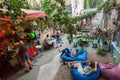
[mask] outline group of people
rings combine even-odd
[[[93,27],[92,34],[96,37],[94,38],[98,38],[98,37],[102,32],[102,30],[98,27]]]
[[[30,57],[27,51],[27,46],[26,46],[24,41],[19,41],[19,45],[18,43],[15,48],[16,48],[16,52],[15,52],[18,56],[18,58],[21,66],[22,64],[25,68],[25,72],[29,72],[32,68],[32,63],[30,59]],[[46,44],[45,43],[46,47],[58,47],[58,44],[61,43],[63,44],[62,40],[60,36],[60,33],[58,32],[57,31],[56,35],[55,35],[51,37],[47,34],[45,40],[43,41],[47,43]],[[38,50],[37,57],[38,57],[42,56],[40,55],[41,45],[39,40],[41,39],[37,38],[33,41],[36,43],[36,47]]]
[[[62,37],[61,39],[60,34],[57,30],[57,33],[51,36],[47,34],[45,40],[44,41],[45,45],[44,43],[44,49],[50,49],[51,47],[55,47],[55,48],[59,47],[59,43],[62,44],[63,44]]]

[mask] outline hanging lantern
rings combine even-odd
[[[36,36],[34,32],[32,32],[30,33],[29,34],[32,39],[34,39],[36,38]]]

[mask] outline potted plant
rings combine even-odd
[[[99,47],[101,46],[97,47],[97,54],[104,56],[105,54],[106,49],[103,47]]]
[[[105,45],[107,45],[107,41],[105,39],[102,43]]]
[[[117,30],[120,30],[120,23],[117,27]]]

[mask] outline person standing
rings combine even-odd
[[[39,37],[35,40],[36,44],[36,49],[37,47],[38,51],[37,57],[40,58],[40,51],[41,45],[39,40],[40,38]]]
[[[17,48],[16,53],[18,53],[19,57],[20,55],[20,60],[21,60],[23,64],[26,69],[25,72],[29,72],[32,68],[32,62],[30,60],[28,52],[27,54],[27,49],[24,43],[22,42],[24,41],[20,41],[20,43]]]

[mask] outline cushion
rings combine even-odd
[[[99,78],[100,74],[100,68],[98,67],[96,72],[93,73],[88,75],[80,74],[82,73],[78,72],[77,68],[75,68],[71,69],[71,74],[73,78],[73,80],[97,80]],[[82,66],[85,67],[87,65]]]
[[[78,54],[81,54],[84,50],[81,46],[77,46],[78,52]]]
[[[76,44],[78,43],[80,39],[78,38],[77,38],[73,40],[73,43]]]
[[[93,41],[93,44],[97,44],[98,42],[97,38],[96,40],[95,38]]]
[[[120,67],[119,67],[116,65],[112,63],[104,62],[99,64],[100,65],[101,75],[104,77],[108,80],[120,80]]]

